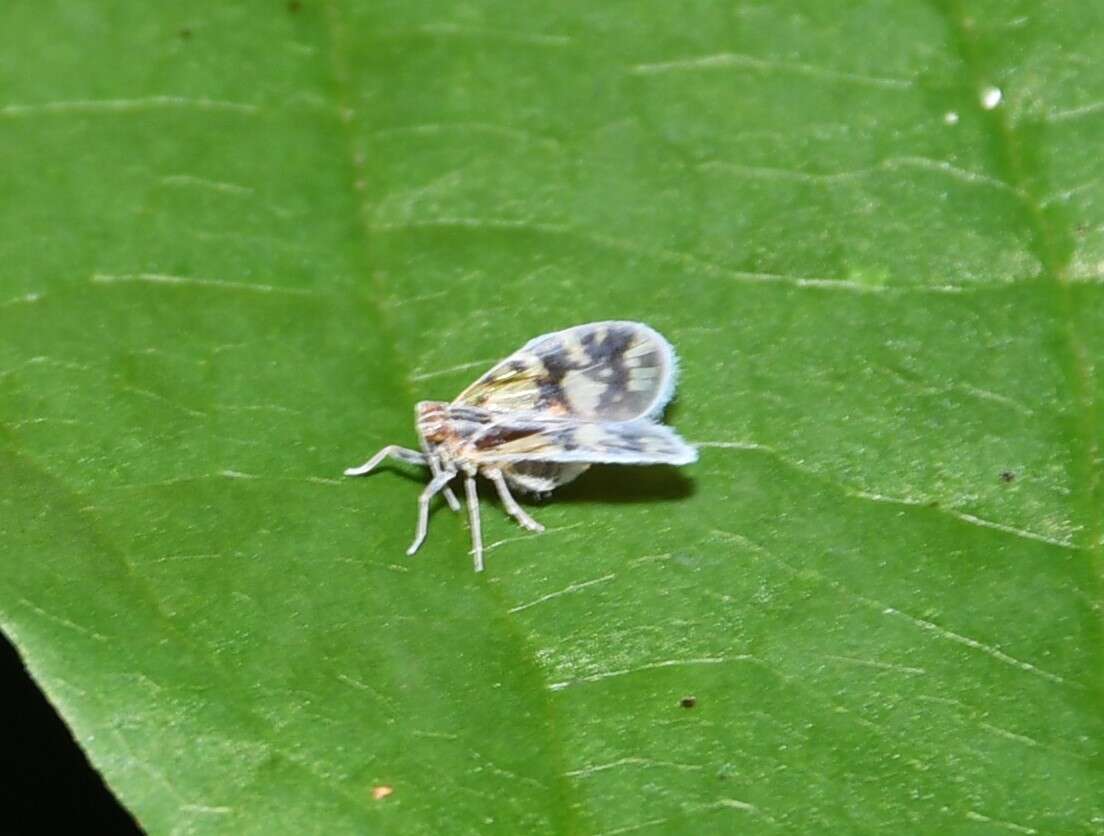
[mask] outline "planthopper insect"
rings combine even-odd
[[[416,536],[406,554],[413,555],[426,537],[430,500],[441,491],[453,512],[461,508],[448,484],[462,472],[473,544],[475,571],[483,571],[482,539],[475,476],[480,473],[494,484],[505,510],[527,529],[538,532],[544,529],[517,504],[509,488],[542,495],[575,479],[594,463],[683,465],[696,461],[698,452],[669,428],[656,422],[674,392],[677,367],[673,348],[658,332],[638,322],[605,321],[585,324],[537,337],[489,370],[451,402],[422,401],[416,405],[416,427],[422,451],[388,445],[361,466],[344,470],[345,476],[365,476],[388,457],[428,467],[433,477],[420,496]]]

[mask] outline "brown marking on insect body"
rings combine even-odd
[[[421,436],[432,445],[438,445],[445,442],[455,435],[450,421],[446,404],[439,402],[424,401],[417,404],[416,411],[416,425]]]
[[[450,440],[450,435],[446,427],[440,424],[435,423],[431,424],[419,424],[418,429],[419,434],[425,443],[430,448],[437,448],[445,445]]]
[[[476,438],[474,444],[475,448],[481,451],[494,448],[540,434],[537,428],[503,425],[490,429]]]

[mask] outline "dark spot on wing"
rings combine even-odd
[[[594,411],[595,415],[614,417],[631,417],[627,415],[619,415],[616,405],[626,397],[629,371],[625,363],[625,353],[632,343],[634,336],[633,329],[619,327],[607,327],[605,335],[600,339],[597,332],[593,330],[581,335],[580,342],[588,358],[586,366],[577,367],[604,387],[603,392]],[[603,377],[598,373],[608,369],[610,374]]]
[[[625,364],[623,355],[617,355],[606,365],[611,371],[611,375],[602,381],[608,385],[601,396],[597,410],[597,414],[615,414],[615,406],[624,400],[628,392],[627,388],[629,377],[629,370]],[[632,417],[626,415],[621,417]]]
[[[593,331],[588,332],[581,337],[581,342],[593,366],[605,366],[622,357],[633,339],[633,332],[628,329],[611,327],[606,329],[606,333],[602,339],[598,339],[597,333]]]
[[[559,384],[568,372],[575,367],[567,357],[563,344],[558,340],[551,340],[542,346],[538,356],[539,356],[544,366],[547,378]]]
[[[539,385],[539,393],[537,407],[544,410],[555,413],[567,413],[566,399],[562,387],[557,383],[542,380]]]
[[[557,434],[556,441],[557,445],[562,449],[569,452],[578,450],[579,446],[576,441],[573,429],[565,429]]]
[[[566,401],[562,386],[562,382],[566,374],[574,368],[567,356],[562,342],[558,339],[548,341],[540,346],[537,352],[544,367],[545,372],[538,381],[539,393],[537,407],[546,410],[567,412]]]
[[[598,341],[591,333],[588,350],[596,370],[609,369],[610,375],[598,379],[606,386],[595,413],[604,417],[618,419],[629,419],[639,416],[653,397],[653,393],[629,391],[628,386],[633,370],[626,365],[626,353],[633,345],[639,333],[630,327],[609,328],[604,340]],[[657,367],[658,358],[654,350],[638,357],[640,363],[636,368]]]

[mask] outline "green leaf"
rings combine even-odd
[[[108,783],[151,833],[363,833],[1098,832],[1104,821],[1101,622],[1104,186],[1100,178],[1104,13],[1096,5],[1017,2],[678,4],[355,2],[137,4],[117,2],[9,4],[0,34],[0,145],[6,196],[0,212],[0,533],[0,624]],[[423,474],[402,465],[358,481],[339,474],[387,443],[413,444],[412,404],[451,397],[488,365],[535,335],[590,319],[644,320],[671,338],[683,360],[679,401],[667,417],[702,453],[688,469],[597,468],[533,512],[549,530],[530,536],[484,496],[488,571],[473,574],[464,519],[438,507],[421,553],[405,559]]]

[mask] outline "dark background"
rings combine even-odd
[[[30,677],[12,645],[0,633],[0,692],[6,702],[0,744],[0,832],[13,835],[65,832],[127,836],[143,833],[133,819],[108,790],[52,707]]]

